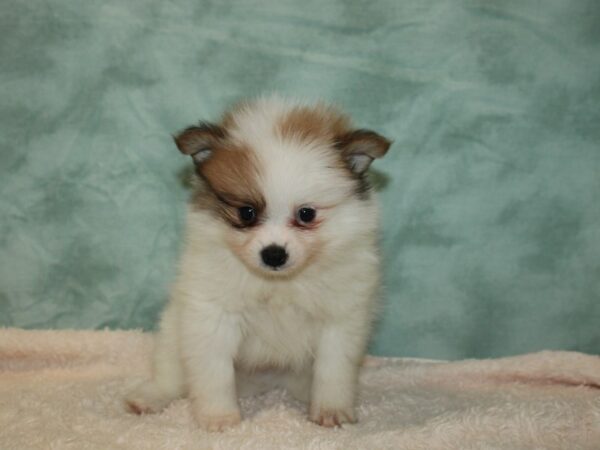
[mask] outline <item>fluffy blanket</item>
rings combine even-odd
[[[153,341],[148,334],[132,331],[27,331],[15,329],[0,329],[0,448],[5,449],[270,449],[292,448],[325,449],[511,449],[600,449],[600,358],[577,353],[547,352],[501,359],[446,362],[368,357],[361,374],[357,424],[337,429],[324,429],[307,421],[304,406],[294,401],[284,391],[275,391],[241,401],[244,420],[241,426],[222,433],[209,434],[195,428],[186,399],[176,401],[161,414],[140,416],[126,414],[121,400],[126,391],[149,374],[149,357]]]

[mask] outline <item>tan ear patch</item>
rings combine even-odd
[[[383,157],[387,152],[392,142],[380,135],[370,130],[359,129],[340,135],[335,145],[342,153],[349,166],[351,171],[357,174],[362,174],[367,170],[374,159]]]
[[[220,140],[224,139],[226,134],[225,129],[218,125],[206,122],[202,122],[197,126],[191,126],[187,128],[174,137],[175,142],[178,148],[183,154],[192,155],[202,150],[214,147]]]
[[[201,164],[210,157],[215,148],[226,136],[226,131],[223,127],[210,123],[202,122],[197,126],[192,126],[187,128],[174,137],[175,143],[181,153],[191,156],[196,164]]]

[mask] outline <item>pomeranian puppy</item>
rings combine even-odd
[[[336,109],[320,103],[312,105],[271,97],[240,104],[225,114],[217,124],[203,122],[185,129],[174,138],[179,151],[192,157],[196,169],[194,192],[188,207],[185,243],[177,277],[156,338],[152,379],[140,385],[126,400],[129,410],[136,413],[158,412],[174,399],[189,396],[194,417],[201,427],[213,432],[238,424],[241,419],[237,396],[261,392],[271,387],[284,387],[296,398],[309,402],[309,420],[329,428],[355,421],[354,407],[359,366],[364,355],[375,311],[379,279],[379,259],[377,247],[378,212],[365,174],[372,161],[385,155],[391,142],[373,131],[353,128],[349,118]]]

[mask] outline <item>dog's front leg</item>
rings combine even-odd
[[[200,308],[184,312],[182,336],[182,355],[184,367],[186,371],[189,394],[192,404],[192,412],[198,424],[207,431],[219,431],[237,424],[241,421],[235,385],[234,359],[239,345],[241,334],[236,316],[211,305],[211,308]]]
[[[343,423],[350,422],[355,422],[354,406],[359,366],[364,352],[366,336],[358,330],[351,331],[339,325],[331,325],[324,328],[320,337],[314,364],[310,411],[309,416],[312,421],[322,426],[329,427],[339,426]]]

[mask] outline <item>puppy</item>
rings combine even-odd
[[[174,138],[179,151],[192,157],[196,169],[194,193],[188,206],[185,245],[171,298],[163,314],[155,346],[152,378],[130,394],[126,401],[129,409],[136,413],[158,412],[177,397],[189,396],[194,417],[202,428],[213,432],[238,424],[241,419],[237,396],[260,392],[270,387],[283,387],[296,397],[310,403],[309,419],[322,426],[331,427],[355,421],[354,405],[359,365],[364,354],[375,310],[379,278],[377,242],[378,211],[365,174],[372,161],[385,155],[391,142],[372,131],[353,128],[348,118],[337,110],[324,104],[308,105],[272,97],[244,103],[227,112],[217,124],[203,123],[187,128]]]

